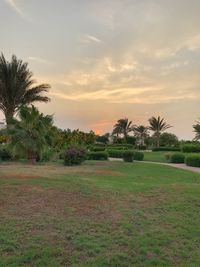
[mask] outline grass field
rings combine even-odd
[[[122,267],[139,266],[143,267],[156,266],[162,267],[167,266],[196,267],[200,265],[200,175],[195,173],[185,171],[165,166],[141,163],[105,162],[88,162],[78,167],[65,167],[59,164],[37,165],[33,166],[13,163],[0,165],[0,266],[23,267],[27,266],[54,267],[60,266],[91,267]]]
[[[164,151],[158,152],[147,152],[143,151],[144,155],[144,161],[160,162],[166,163],[167,161],[165,157],[166,154],[169,153],[173,153],[171,152],[162,152]]]

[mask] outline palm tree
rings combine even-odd
[[[12,120],[12,123],[9,124],[7,130],[6,130],[11,141],[10,144],[14,152],[21,153],[25,154],[28,160],[35,161],[37,155],[39,155],[48,144],[51,137],[51,132],[53,120],[52,116],[45,116],[41,113],[39,113],[38,109],[33,106],[29,107],[22,107],[19,112],[19,121],[15,119]]]
[[[154,132],[154,135],[156,139],[156,144],[158,148],[160,145],[160,137],[161,133],[165,131],[167,129],[173,127],[171,126],[164,121],[164,118],[160,118],[160,116],[157,117],[159,118],[153,117],[152,116],[149,120],[150,125],[149,129]]]
[[[133,128],[136,138],[140,139],[139,140],[139,144],[143,146],[144,145],[144,141],[145,139],[148,135],[148,127],[146,127],[142,125],[134,127],[134,130]]]
[[[194,125],[193,126],[195,134],[195,136],[194,140],[198,141],[199,139],[200,141],[200,121],[196,121],[196,124]]]
[[[16,55],[13,55],[10,62],[8,62],[2,53],[0,56],[0,110],[2,110],[5,116],[6,122],[8,124],[15,114],[22,106],[30,104],[37,101],[42,102],[47,102],[50,100],[47,96],[43,96],[42,93],[47,92],[50,87],[48,84],[42,84],[34,86],[35,81],[33,80],[33,76],[32,72],[28,68],[28,64],[23,62],[24,61],[17,59]]]
[[[126,141],[126,137],[127,137],[129,132],[133,131],[133,128],[132,121],[130,121],[126,118],[122,119],[119,119],[115,125],[114,126],[113,132],[112,133],[113,135],[117,135],[117,138],[121,133],[123,136],[125,141]]]

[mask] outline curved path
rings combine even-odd
[[[164,165],[173,167],[186,170],[191,171],[196,173],[200,173],[200,168],[196,167],[187,166],[186,164],[177,164],[157,162],[147,161],[135,161],[137,162],[148,163],[153,164]],[[123,161],[123,159],[119,158],[109,158],[110,161]]]

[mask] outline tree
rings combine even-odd
[[[50,87],[48,84],[42,84],[34,86],[35,81],[33,79],[33,74],[28,68],[28,64],[23,62],[24,61],[17,59],[16,55],[13,55],[10,62],[6,60],[3,54],[1,54],[0,59],[0,109],[4,113],[7,125],[11,121],[16,112],[24,105],[28,105],[34,102],[47,102],[51,99],[41,93],[47,92]]]
[[[139,145],[144,146],[145,144],[144,139],[145,141],[145,139],[148,135],[148,129],[149,131],[148,127],[146,127],[142,125],[134,127],[134,132],[137,139],[139,139]]]
[[[194,140],[196,141],[200,140],[200,121],[196,121],[196,123],[197,124],[193,125],[194,133],[195,131],[195,136]]]
[[[39,113],[38,109],[33,106],[29,107],[22,107],[19,112],[19,120],[13,119],[6,130],[10,138],[11,142],[10,144],[15,154],[17,153],[21,153],[25,154],[28,160],[35,161],[36,157],[41,153],[46,146],[48,146],[48,143],[51,137],[51,130],[53,122],[53,118],[49,115],[45,116],[41,113]]]
[[[159,147],[160,145],[160,137],[161,133],[168,129],[169,128],[173,127],[171,126],[164,121],[164,118],[160,118],[160,117],[159,115],[157,119],[156,117],[152,117],[149,119],[150,127],[149,125],[149,130],[153,131],[154,133],[154,134],[156,141],[156,146]]]
[[[126,137],[127,137],[129,132],[133,131],[133,128],[132,121],[130,121],[126,118],[122,119],[119,119],[115,125],[114,126],[113,132],[112,133],[113,135],[117,135],[117,138],[121,133],[123,136],[125,141],[126,141]]]
[[[171,147],[173,146],[177,146],[179,142],[178,139],[178,137],[174,134],[166,132],[164,133],[162,133],[160,137],[160,145],[163,146]]]

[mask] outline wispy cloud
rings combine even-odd
[[[27,58],[31,61],[32,61],[42,64],[49,64],[52,63],[47,60],[39,57],[30,56]]]
[[[102,43],[102,41],[98,38],[94,36],[90,35],[86,35],[88,34],[85,35],[80,38],[80,41],[83,43]]]

